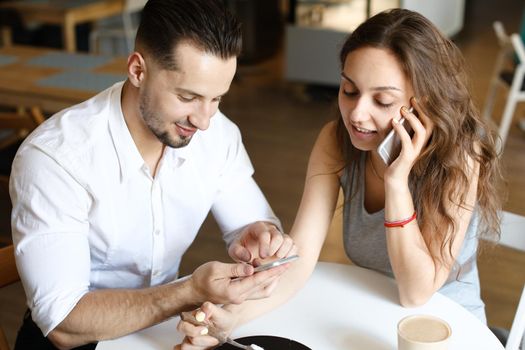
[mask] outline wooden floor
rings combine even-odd
[[[322,125],[337,116],[333,90],[310,87],[297,83],[285,82],[282,78],[283,64],[282,56],[278,55],[260,64],[239,67],[238,75],[220,108],[242,129],[244,141],[256,170],[255,177],[286,230],[290,229],[300,200],[308,156],[314,141]],[[470,67],[474,97],[481,110],[498,48],[491,26],[492,21],[498,19],[504,21],[509,31],[517,31],[523,9],[521,2],[513,0],[477,0],[467,2],[464,31],[454,39],[462,50]],[[492,249],[486,249],[479,259],[483,298],[486,304],[489,324],[506,327],[510,326],[518,298],[525,279],[525,254],[506,248],[497,247]],[[525,135],[513,125],[503,156],[503,161],[507,176],[509,193],[505,209],[525,216]],[[181,269],[183,274],[189,273],[201,263],[212,259],[229,261],[214,221],[207,219],[197,239],[184,257]],[[20,322],[24,302],[20,284],[0,290],[0,322],[12,343]],[[340,225],[340,216],[336,215],[334,224],[321,256],[321,260],[349,263],[342,249]],[[497,115],[501,113],[503,96],[496,106]],[[516,119],[525,115],[522,107],[516,114]]]

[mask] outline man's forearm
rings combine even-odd
[[[48,337],[59,349],[67,349],[96,341],[110,339],[125,335],[150,326],[165,320],[184,310],[193,308],[203,302],[196,297],[192,290],[190,280],[150,288],[133,290],[125,289],[111,289],[94,291],[84,295],[75,307],[68,315],[54,330],[49,333]]]

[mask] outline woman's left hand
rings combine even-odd
[[[403,125],[396,119],[392,119],[392,125],[401,141],[401,151],[399,155],[386,170],[385,175],[385,181],[392,182],[397,182],[401,181],[406,182],[413,165],[427,143],[432,133],[434,124],[422,110],[418,101],[415,97],[411,97],[411,103],[416,112],[411,112],[404,105],[401,109],[401,114],[411,126],[414,131],[412,138]]]
[[[220,343],[218,339],[208,334],[208,329],[207,325],[213,326],[215,330],[226,336],[230,334],[234,327],[235,322],[235,318],[233,314],[225,309],[215,305],[209,302],[205,302],[200,309],[193,311],[194,316],[202,325],[197,325],[187,321],[181,320],[176,328],[185,335],[182,343],[174,346],[173,350],[198,350],[211,349],[217,346]]]

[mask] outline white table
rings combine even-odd
[[[376,272],[354,266],[319,262],[308,284],[296,296],[283,306],[245,325],[234,332],[233,338],[254,335],[272,335],[290,338],[306,345],[314,350],[350,349],[369,350],[392,350],[397,348],[396,324],[404,316],[420,313],[431,314],[446,320],[452,328],[450,350],[461,349],[504,349],[490,330],[475,317],[458,304],[437,292],[426,305],[416,308],[404,308],[399,304],[397,289],[394,280]],[[157,349],[169,350],[183,338],[176,330],[177,317],[158,325],[118,339],[98,343],[97,350],[136,350]]]

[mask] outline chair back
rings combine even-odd
[[[491,120],[497,86],[502,83],[501,79],[501,75],[506,69],[508,63],[511,59],[513,52],[510,36],[507,34],[503,25],[500,21],[495,21],[493,24],[493,28],[500,48],[497,55],[496,60],[491,77],[488,94],[485,100],[485,105],[483,111],[483,117],[487,120]]]
[[[508,212],[503,212],[501,220],[501,236],[499,244],[506,246],[525,252],[525,217],[520,215],[515,214]],[[525,286],[524,284],[521,295],[511,328],[508,336],[505,348],[507,350],[516,350],[520,349],[520,344],[525,344]],[[523,50],[522,55],[525,55],[525,50]],[[520,43],[522,38],[518,37]],[[512,40],[515,40],[513,35]]]
[[[522,292],[515,315],[509,334],[505,348],[505,350],[519,350],[523,344],[525,346],[525,284],[522,290]]]
[[[519,34],[515,33],[511,35],[511,42],[515,53],[518,59],[518,66],[523,66],[525,62],[525,47],[523,41],[523,40]]]
[[[0,288],[8,285],[18,281],[19,277],[15,261],[13,244],[8,246],[0,248]],[[0,350],[9,350],[9,346],[7,340],[3,331],[0,326]]]
[[[525,252],[525,216],[520,215],[505,211],[503,211],[501,215],[501,224],[500,222],[501,235],[498,244],[502,245]]]
[[[500,86],[504,86],[508,88],[508,92],[506,102],[498,129],[500,140],[499,147],[500,151],[503,150],[512,121],[517,104],[525,101],[524,79],[525,69],[525,51],[522,38],[517,34],[507,35],[502,23],[497,21],[492,24],[500,47],[500,49],[492,75],[488,93],[483,111],[483,117],[487,120],[491,120],[497,88]]]
[[[504,48],[510,45],[510,41],[509,37],[504,28],[503,24],[499,21],[495,21],[493,24],[493,28],[499,43],[502,48]]]
[[[39,109],[35,107],[28,111],[21,110],[17,113],[0,112],[0,133],[2,133],[0,140],[0,149],[7,147],[21,140],[44,120],[44,117]],[[0,288],[19,281],[19,275],[16,267],[13,244],[8,246],[0,248]],[[4,175],[0,175],[0,192],[4,195],[8,195],[8,191],[9,177]],[[9,350],[9,345],[2,329],[0,326],[0,350]]]
[[[141,11],[146,4],[147,0],[126,0],[123,13],[122,14],[122,18],[124,35],[128,52],[132,52],[134,45],[134,41],[136,33],[138,28],[138,24],[134,22],[133,17],[133,13]]]
[[[10,246],[0,248],[0,288],[8,285],[18,281],[19,277],[15,262],[14,251],[13,245],[8,245]]]
[[[136,12],[141,10],[145,5],[147,1],[148,0],[127,0],[125,1],[124,10],[126,12]]]
[[[125,0],[122,13],[121,13],[120,18],[121,22],[115,23],[97,28],[91,31],[89,40],[90,42],[90,51],[93,53],[99,53],[100,40],[104,38],[116,40],[123,39],[125,40],[126,49],[127,53],[133,52],[135,36],[138,28],[138,24],[136,20],[134,20],[134,14],[142,10],[148,0]]]
[[[0,149],[4,148],[12,143],[24,138],[29,133],[39,125],[45,121],[45,117],[39,107],[33,107],[29,109],[19,109],[18,112],[0,112],[0,131],[4,132],[4,133],[0,139]],[[12,131],[10,139],[8,133],[5,133],[6,131]]]

